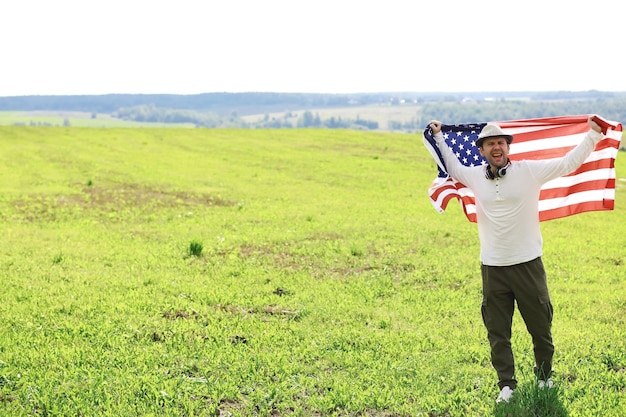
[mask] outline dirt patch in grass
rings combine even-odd
[[[215,206],[230,207],[238,203],[208,194],[166,190],[135,184],[125,184],[107,187],[103,186],[85,186],[81,193],[52,195],[40,194],[26,194],[13,201],[14,214],[27,221],[53,220],[71,210],[82,210],[112,212],[123,210],[171,208],[176,207]]]
[[[119,205],[131,205],[136,206],[155,205],[166,207],[173,207],[183,205],[227,206],[234,206],[236,203],[212,195],[177,191],[162,190],[148,187],[136,184],[130,184],[113,187],[102,187],[94,186],[84,187],[82,196],[89,204],[98,206]]]

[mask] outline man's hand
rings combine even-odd
[[[597,123],[593,120],[594,116],[590,116],[588,119],[588,123],[591,128],[592,129],[597,132],[602,133],[603,131],[602,127]]]
[[[442,127],[442,123],[440,121],[432,120],[431,121],[429,124],[429,126],[434,134],[439,134],[437,133],[441,132]]]

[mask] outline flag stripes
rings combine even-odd
[[[614,209],[615,189],[615,168],[614,164],[621,141],[622,127],[621,123],[601,120],[608,128],[603,139],[599,142],[592,153],[578,169],[571,173],[548,182],[540,189],[539,218],[543,221],[589,211],[610,210]],[[582,115],[496,122],[505,133],[514,135],[515,139],[510,148],[509,156],[512,161],[530,159],[546,159],[562,157],[582,141],[589,129],[588,120],[589,115]],[[440,212],[445,211],[450,200],[455,198],[459,200],[469,221],[476,222],[476,212],[473,192],[463,184],[448,176],[443,159],[428,127],[424,132],[424,142],[437,163],[438,175],[429,189],[429,196],[434,207]],[[460,161],[467,166],[485,165],[486,161],[480,156],[475,144],[479,132],[486,123],[464,125],[443,125],[442,128],[446,141]]]

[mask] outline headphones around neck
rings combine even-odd
[[[508,160],[505,166],[497,168],[495,174],[492,172],[490,164],[486,165],[485,174],[486,179],[490,180],[494,180],[494,179],[503,177],[506,175],[507,171],[511,164],[511,160]]]

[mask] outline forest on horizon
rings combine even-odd
[[[549,92],[479,92],[433,93],[404,92],[343,94],[299,93],[210,93],[187,95],[165,94],[121,94],[52,96],[43,95],[0,97],[0,111],[36,112],[40,111],[92,113],[94,119],[99,114],[106,114],[118,119],[139,122],[174,124],[186,123],[198,127],[287,128],[351,128],[373,130],[411,131],[421,129],[429,119],[443,120],[447,123],[464,123],[492,120],[508,120],[580,114],[599,114],[608,119],[621,122],[626,119],[626,92],[605,92],[592,90],[580,92],[559,91]],[[395,119],[391,116],[378,117],[377,113],[393,114],[391,110],[403,110],[403,116]]]

